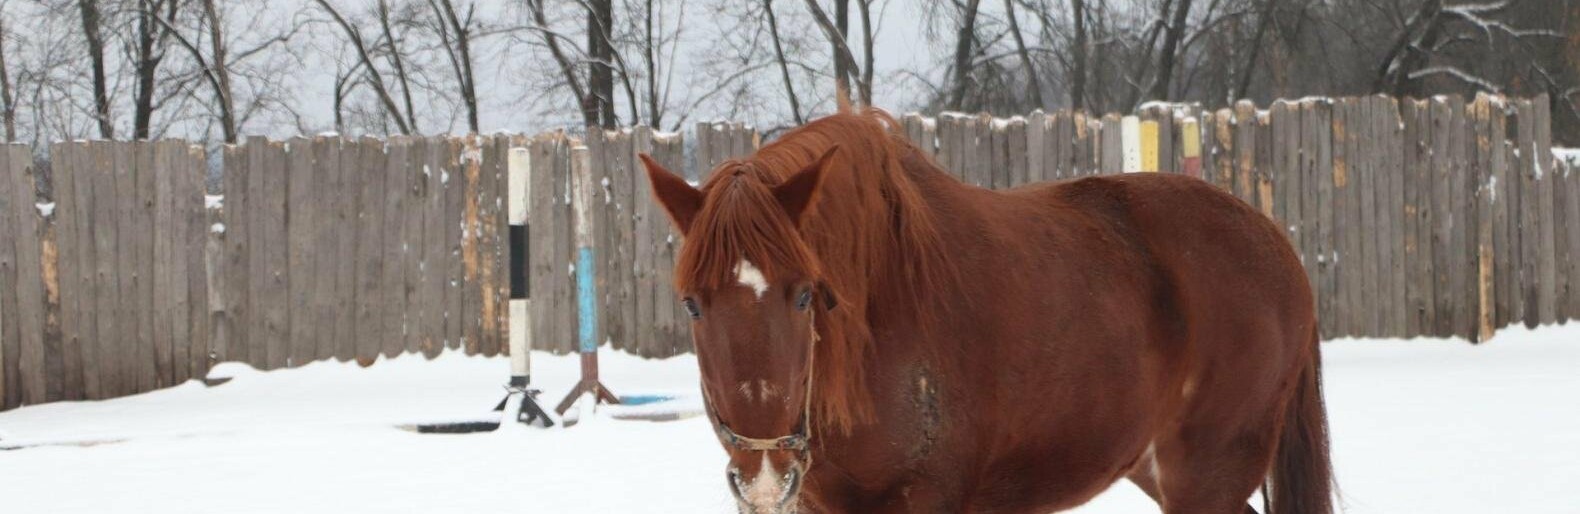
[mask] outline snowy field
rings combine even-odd
[[[612,419],[607,408],[572,427],[543,430],[508,425],[499,432],[462,435],[426,435],[395,428],[411,422],[476,418],[497,402],[508,367],[506,360],[447,354],[431,362],[405,356],[367,368],[345,363],[322,363],[267,373],[244,370],[230,383],[209,389],[197,383],[113,401],[50,404],[0,413],[0,446],[26,448],[0,452],[0,513],[202,512],[269,513],[285,512],[731,512],[733,505],[723,483],[723,455],[703,418],[661,423]],[[1442,341],[1342,341],[1325,345],[1326,376],[1338,475],[1348,513],[1576,513],[1580,505],[1580,325],[1532,330],[1511,329],[1484,346]],[[694,396],[697,373],[690,357],[653,362],[607,351],[602,357],[605,382],[620,394],[673,393]],[[535,378],[550,405],[576,380],[576,358],[535,355]],[[1157,512],[1134,487],[1123,482],[1078,511],[1084,513]]]

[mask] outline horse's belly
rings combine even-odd
[[[1074,507],[1093,498],[1132,470],[1151,442],[1153,435],[1147,427],[1154,425],[1144,387],[1131,383],[1107,389],[1101,395],[1082,388],[1061,388],[1065,394],[1044,393],[1042,408],[1029,410],[1036,413],[1019,417],[1004,435],[986,466],[979,486],[984,510],[999,510],[1011,512],[1051,512]]]
[[[990,466],[985,475],[982,489],[972,496],[972,510],[1038,513],[1065,510],[1085,503],[1102,492],[1127,473],[1135,464],[1138,456],[1117,448],[1071,447],[1052,451],[1027,450],[1025,455],[1006,458]]]

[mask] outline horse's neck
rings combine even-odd
[[[910,278],[905,275],[905,267],[923,265],[916,259],[925,259],[930,256],[912,254],[905,246],[887,245],[889,254],[881,257],[883,269],[873,274],[880,278],[873,281],[869,301],[882,303],[886,308],[881,310],[884,316],[871,320],[874,331],[883,331],[888,325],[917,326],[926,320],[918,320],[918,313],[927,312],[918,302],[954,295],[958,286],[953,273],[943,273],[949,279],[935,284],[923,291],[913,290]],[[932,160],[913,147],[911,154],[900,159],[903,174],[917,190],[921,198],[920,207],[938,230],[939,245],[934,252],[951,253],[950,247],[960,243],[949,236],[951,227],[971,221],[958,218],[969,210],[963,194],[968,187],[933,164]],[[906,236],[897,232],[900,226],[890,220],[868,225],[887,232],[882,235],[884,241],[903,241]],[[897,209],[891,204],[886,211],[891,214]]]

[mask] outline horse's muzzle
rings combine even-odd
[[[759,469],[757,476],[748,482],[737,467],[731,466],[728,473],[729,486],[738,503],[741,514],[795,514],[799,503],[797,499],[803,483],[803,469],[800,462],[792,463],[788,470],[781,474],[776,472],[771,466],[765,466]]]

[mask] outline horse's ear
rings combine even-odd
[[[638,154],[646,170],[654,197],[667,211],[672,221],[683,235],[687,233],[693,220],[702,207],[703,197],[701,191],[693,187],[683,179],[668,170],[644,152]]]
[[[834,145],[812,164],[801,170],[773,189],[774,195],[791,220],[799,224],[803,216],[814,203],[825,171],[840,146]]]

